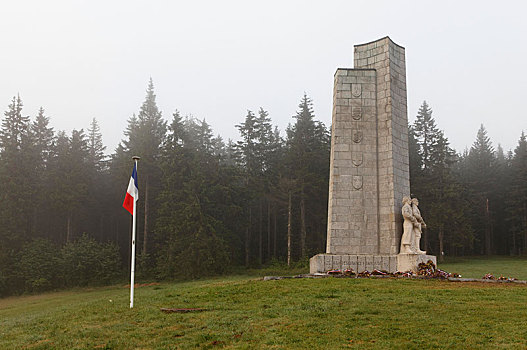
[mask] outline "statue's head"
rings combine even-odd
[[[414,198],[410,201],[415,205],[419,205],[419,202],[417,198]]]
[[[411,203],[411,198],[408,196],[404,196],[402,200],[402,204],[405,205],[403,204]]]

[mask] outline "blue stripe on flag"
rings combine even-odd
[[[132,176],[134,180],[135,186],[138,190],[138,184],[137,173],[136,164],[134,164],[134,166]]]

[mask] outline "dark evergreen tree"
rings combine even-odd
[[[496,171],[496,160],[493,147],[485,129],[482,124],[478,131],[476,139],[469,152],[467,159],[469,171],[468,174],[468,186],[470,190],[471,204],[474,208],[473,221],[472,223],[476,233],[476,248],[480,253],[489,255],[493,253],[492,241],[493,211],[495,206],[499,205],[495,199]]]
[[[41,161],[41,166],[44,167],[48,163],[52,153],[53,144],[55,136],[53,128],[49,126],[49,118],[45,116],[43,107],[41,107],[37,116],[31,126],[31,131],[33,135],[34,145],[35,150],[38,156]]]
[[[125,132],[126,139],[122,142],[124,154],[129,159],[134,155],[141,156],[139,181],[140,201],[138,211],[144,211],[143,220],[138,220],[138,232],[143,231],[141,252],[144,261],[148,261],[149,245],[149,234],[155,221],[156,205],[155,199],[160,191],[159,187],[161,175],[161,171],[159,165],[159,159],[161,155],[162,146],[165,140],[167,127],[166,122],[162,119],[162,115],[157,106],[153,82],[151,78],[146,93],[146,97],[140,109],[138,116],[132,116],[129,120],[127,128]]]
[[[294,193],[298,201],[299,217],[299,255],[303,258],[307,257],[309,250],[319,250],[323,248],[325,238],[322,233],[326,224],[327,206],[329,155],[330,148],[329,135],[327,130],[323,123],[315,120],[311,100],[305,93],[299,105],[298,113],[292,117],[297,120],[294,125],[287,127],[287,163],[290,179],[295,181],[296,187]],[[307,238],[308,230],[314,237]],[[311,242],[311,247],[307,246],[306,242]]]
[[[50,163],[53,153],[55,137],[53,128],[49,126],[49,118],[45,116],[44,109],[41,107],[36,118],[31,125],[32,153],[34,173],[35,180],[33,189],[32,208],[32,226],[36,236],[51,238],[50,226],[53,219],[49,214],[50,203],[49,192],[49,169]]]
[[[106,157],[104,152],[106,148],[103,143],[102,136],[97,120],[93,118],[88,131],[88,142],[89,162],[97,172],[102,172],[106,167]]]
[[[17,257],[17,253],[30,238],[31,234],[31,201],[34,189],[35,173],[32,168],[31,158],[32,154],[30,135],[30,122],[28,117],[22,115],[23,102],[18,96],[13,98],[4,115],[0,131],[0,181],[2,185],[2,191],[0,191],[0,200],[2,207],[0,214],[0,269],[0,295],[23,287],[14,269]]]
[[[506,224],[509,229],[510,240],[511,242],[510,252],[514,254],[518,254],[527,252],[527,137],[523,131],[517,145],[514,151],[514,155],[511,160],[511,172],[510,191],[505,202],[507,210],[507,217]]]
[[[493,206],[492,229],[493,236],[492,241],[493,253],[498,254],[509,254],[511,251],[511,241],[510,228],[506,225],[507,212],[507,208],[506,204],[509,190],[511,187],[511,159],[506,156],[504,151],[499,143],[495,156],[495,178],[496,176],[495,186],[493,189],[493,196],[495,203]]]
[[[236,125],[241,135],[241,140],[237,142],[237,158],[240,165],[244,171],[245,184],[247,197],[244,207],[246,211],[244,223],[245,237],[244,236],[245,264],[248,267],[251,261],[251,250],[253,223],[253,203],[258,194],[254,190],[261,166],[258,162],[257,153],[257,142],[258,134],[256,126],[257,122],[256,117],[252,111],[248,110],[247,114],[243,123]]]
[[[90,166],[88,162],[89,156],[87,140],[83,130],[73,130],[70,139],[63,131],[59,132],[53,157],[50,162],[49,173],[49,177],[51,208],[53,208],[55,220],[51,229],[61,236],[53,238],[59,243],[70,242],[87,230],[87,205],[89,201],[90,170]]]
[[[459,160],[453,149],[450,148],[448,140],[438,128],[427,103],[423,102],[413,126],[409,128],[409,146],[410,168],[411,192],[412,196],[419,198],[421,207],[427,219],[427,228],[424,232],[423,243],[425,249],[438,255],[441,261],[444,254],[456,254],[460,248],[472,246],[473,232],[471,225],[466,222],[465,217],[468,213],[468,204],[465,188],[454,176],[454,165]]]
[[[408,137],[409,159],[409,165],[411,193],[420,192],[422,191],[419,187],[423,181],[423,165],[422,158],[415,132],[414,128],[411,124],[408,129]]]
[[[212,144],[212,133],[208,124],[188,117],[184,123],[178,113],[175,113],[163,152],[162,165],[164,175],[164,187],[160,197],[160,214],[156,224],[156,234],[160,243],[159,249],[160,253],[157,260],[158,272],[161,277],[197,277],[221,273],[227,269],[230,260],[226,243],[232,236],[226,227],[224,215],[231,204],[229,186],[233,183],[222,176],[220,159],[215,155],[212,147],[206,146]]]
[[[87,142],[88,157],[87,161],[89,168],[89,197],[86,229],[95,237],[102,241],[115,240],[115,237],[110,234],[111,213],[113,204],[112,197],[107,195],[111,192],[107,155],[104,153],[106,148],[103,143],[102,135],[97,120],[93,118],[88,129]]]
[[[4,204],[0,214],[0,226],[3,234],[0,238],[3,242],[2,246],[19,248],[29,237],[28,224],[30,217],[29,209],[32,189],[31,185],[34,180],[34,172],[32,172],[31,156],[30,123],[29,117],[22,115],[23,102],[18,96],[13,98],[5,113],[0,131],[1,169],[0,178],[3,184],[3,189],[0,193],[0,201]]]
[[[417,141],[418,148],[418,152],[420,156],[423,169],[426,174],[426,170],[432,166],[431,149],[435,147],[438,141],[438,135],[439,131],[432,116],[432,111],[425,100],[420,108],[412,129],[414,135]]]

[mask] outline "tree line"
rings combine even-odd
[[[500,145],[494,147],[483,125],[478,129],[475,141],[470,148],[458,153],[451,148],[447,138],[437,125],[428,104],[423,102],[414,123],[409,128],[410,177],[412,194],[420,199],[420,206],[427,220],[428,227],[424,232],[421,244],[427,250],[439,256],[440,260],[446,255],[521,255],[527,253],[527,139],[523,130],[515,150],[505,153]]]
[[[236,126],[240,135],[239,141],[223,140],[206,121],[174,112],[167,121],[157,106],[153,83],[149,82],[145,99],[138,112],[129,118],[122,140],[111,156],[106,156],[99,125],[94,118],[87,130],[73,130],[70,135],[53,130],[43,108],[33,120],[23,114],[21,97],[14,97],[4,115],[0,135],[0,179],[6,188],[0,194],[3,205],[0,217],[0,295],[24,291],[39,291],[58,287],[108,281],[115,271],[116,261],[122,277],[129,268],[131,216],[121,206],[133,166],[131,156],[140,155],[138,175],[139,189],[137,232],[137,276],[146,279],[189,278],[225,273],[232,266],[257,267],[274,262],[295,264],[324,249],[326,220],[330,138],[328,128],[315,118],[311,99],[306,94],[302,97],[296,114],[283,134],[274,126],[267,110],[248,111]],[[90,277],[76,270],[74,282],[59,282],[73,275],[63,273],[86,265],[97,267],[98,278]]]
[[[312,100],[304,93],[289,125],[283,134],[272,122],[268,112],[262,108],[239,117],[239,141],[223,140],[206,121],[175,112],[165,119],[157,106],[154,86],[151,80],[138,113],[129,117],[122,141],[111,155],[107,157],[98,123],[94,118],[87,130],[73,130],[70,134],[52,129],[43,108],[34,119],[24,116],[22,98],[15,96],[5,112],[0,131],[0,180],[2,184],[0,220],[0,295],[78,285],[105,283],[124,277],[129,267],[131,216],[121,206],[132,168],[131,156],[140,155],[137,236],[138,252],[136,274],[143,279],[193,278],[224,273],[232,266],[258,267],[273,263],[305,264],[310,256],[325,251],[330,148],[329,129],[314,116]],[[425,102],[409,132],[411,190],[421,201],[421,207],[429,228],[424,233],[424,248],[437,255],[500,254],[524,254],[527,250],[527,143],[523,133],[514,152],[504,153],[499,146],[496,152],[482,126],[471,149],[459,154],[449,147],[448,140],[436,125],[430,108]]]

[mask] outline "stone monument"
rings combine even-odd
[[[326,253],[314,256],[310,261],[310,273],[319,273],[334,269],[343,270],[349,268],[358,271],[378,269],[390,272],[416,270],[419,262],[430,260],[436,261],[435,257],[410,251],[405,254],[398,254],[403,230],[402,199],[410,194],[409,173],[407,105],[405,59],[405,49],[392,41],[388,36],[381,39],[354,47],[354,69],[338,68],[334,77],[334,83],[328,217]]]

